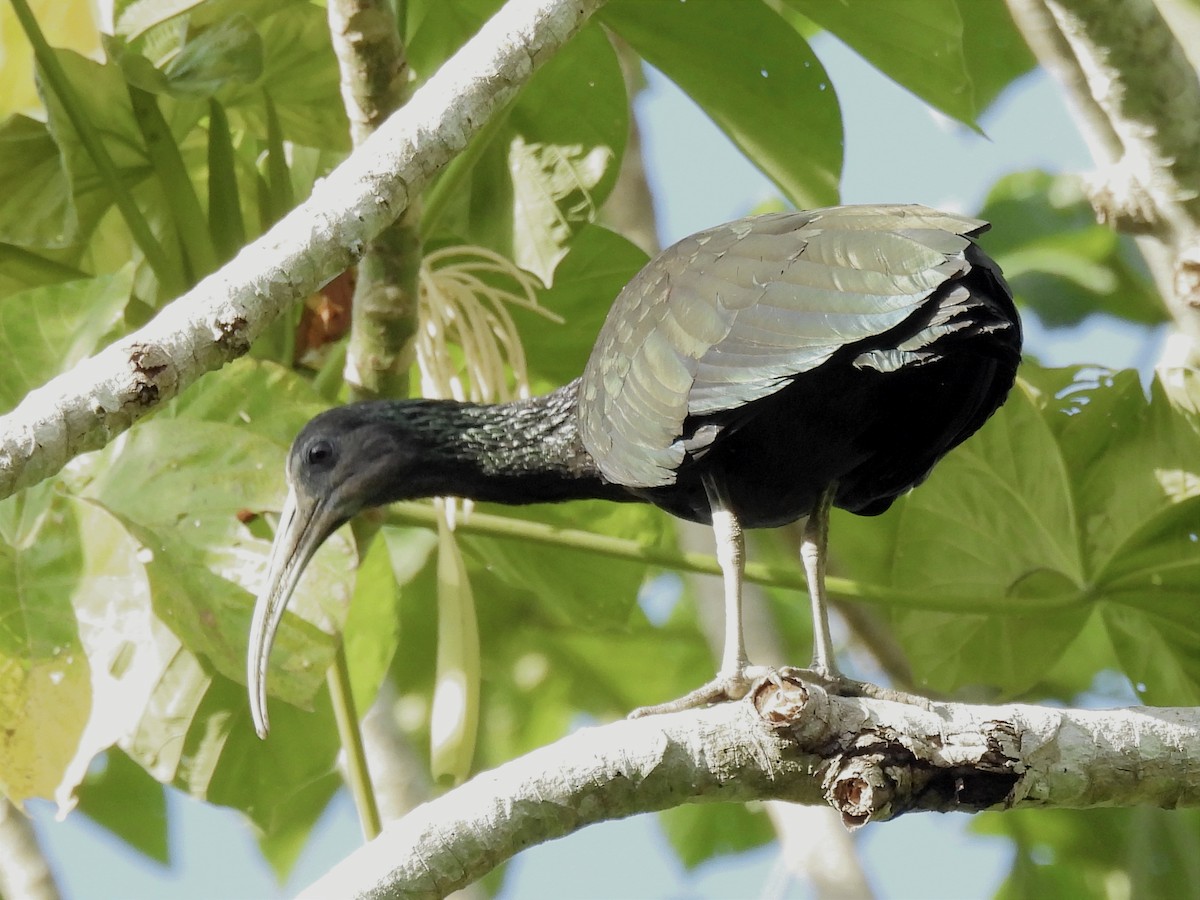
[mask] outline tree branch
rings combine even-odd
[[[58,900],[60,894],[47,861],[40,847],[32,825],[23,812],[6,799],[0,797],[0,896],[8,898],[22,898],[26,900]]]
[[[427,181],[459,152],[495,111],[511,100],[537,67],[574,35],[603,0],[512,0],[364,144],[313,190],[313,194],[267,233],[241,251],[236,258],[167,307],[152,322],[27,395],[17,408],[0,419],[0,499],[54,474],[79,453],[100,448],[162,402],[173,397],[204,374],[245,353],[264,328],[290,304],[312,292],[358,259],[369,241],[398,216]]]
[[[1092,183],[1092,203],[1099,217],[1135,234],[1169,310],[1181,332],[1191,339],[1191,349],[1182,361],[1194,363],[1200,356],[1200,196],[1200,79],[1153,0],[1007,0],[1012,15],[1042,64],[1057,78],[1080,119],[1080,126],[1100,170]]]
[[[402,214],[370,242],[359,265],[352,310],[352,327],[346,355],[345,376],[357,400],[409,395],[408,372],[414,358],[418,302],[418,282],[422,253],[419,204],[412,198]],[[386,0],[331,0],[327,5],[331,36],[339,64],[343,98],[351,124],[353,144],[359,147],[393,111],[402,107],[409,94],[407,59],[398,24]]]
[[[763,682],[745,701],[697,711],[622,721],[579,732],[502,766],[411,812],[310,887],[305,896],[442,896],[481,877],[525,847],[574,832],[589,824],[692,802],[779,799],[832,805],[851,828],[914,810],[965,811],[1027,807],[1079,808],[1143,804],[1170,808],[1200,805],[1200,759],[1192,750],[1200,739],[1200,710],[1150,707],[1099,711],[935,703],[919,706],[872,699],[838,697],[787,675],[778,684]]]

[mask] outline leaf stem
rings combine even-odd
[[[715,556],[661,548],[629,539],[476,511],[456,524],[457,533],[525,541],[576,550],[678,571],[720,576],[721,570]],[[908,591],[827,575],[826,586],[829,593],[839,598],[916,610],[1005,614],[1082,606],[1081,592],[1047,597],[956,595],[919,591]],[[747,561],[745,568],[745,580],[772,588],[808,591],[800,569]],[[391,524],[437,527],[437,516],[431,505],[415,502],[401,502],[389,505],[386,521]]]
[[[381,832],[381,820],[369,774],[359,722],[351,688],[348,665],[343,644],[339,644],[336,651],[334,665],[329,669],[327,680],[340,740],[345,752],[346,779],[352,795],[365,839],[370,841]]]

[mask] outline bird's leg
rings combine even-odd
[[[823,490],[805,523],[800,551],[810,595],[814,641],[812,671],[818,675],[831,681],[841,680],[834,658],[828,620],[825,586],[826,563],[830,513],[837,486],[835,481]]]
[[[716,490],[709,488],[712,505],[712,524],[716,545],[717,560],[722,572],[724,595],[725,619],[724,646],[721,665],[718,671],[718,678],[735,676],[741,673],[748,664],[742,621],[743,597],[743,582],[745,563],[745,543],[741,525],[734,513],[719,502],[712,502]]]
[[[723,578],[725,609],[725,634],[721,665],[715,679],[676,700],[635,710],[629,716],[634,717],[684,710],[719,702],[739,699],[747,694],[754,681],[768,673],[767,667],[750,667],[745,647],[742,617],[742,591],[745,561],[744,537],[741,526],[721,487],[714,478],[706,477],[704,483],[710,504],[717,556]]]

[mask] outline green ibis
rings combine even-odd
[[[253,721],[260,736],[267,734],[266,673],[274,632],[308,560],[332,532],[362,509],[405,499],[448,496],[517,505],[588,498],[651,503],[682,519],[712,524],[727,597],[725,646],[717,678],[683,698],[647,709],[656,712],[740,698],[766,669],[749,664],[742,638],[743,528],[773,527],[806,518],[801,547],[814,618],[813,672],[835,682],[839,678],[830,643],[824,599],[824,570],[830,506],[874,516],[923,479],[946,453],[977,430],[1007,398],[1019,362],[1022,334],[1013,300],[998,267],[974,241],[988,223],[915,205],[842,206],[749,217],[696,233],[657,255],[620,291],[580,378],[546,395],[498,405],[438,400],[374,401],[334,408],[313,418],[297,436],[287,459],[287,495],[252,624],[247,672]]]

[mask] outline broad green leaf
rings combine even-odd
[[[87,273],[69,263],[77,254],[67,251],[36,253],[0,241],[0,299],[27,288],[76,280],[86,277]]]
[[[873,521],[838,515],[831,529],[837,572],[893,595],[897,636],[908,649],[917,676],[945,690],[968,684],[992,684],[1009,695],[1029,688],[1043,677],[1083,689],[1115,662],[1148,701],[1175,704],[1196,702],[1200,694],[1200,629],[1195,624],[1194,599],[1200,588],[1200,570],[1195,549],[1200,540],[1200,389],[1192,374],[1177,374],[1169,388],[1156,380],[1147,399],[1135,374],[1026,368],[1022,384],[981,432],[942,461],[927,482],[896,503],[893,512]]]
[[[271,734],[266,741],[259,740],[251,724],[243,685],[217,678],[208,693],[186,739],[193,762],[187,772],[193,790],[203,787],[208,802],[234,805],[246,812],[265,833],[290,832],[302,823],[310,829],[337,786],[327,777],[333,772],[339,746],[327,690],[317,694],[312,712],[281,703],[271,706]],[[299,823],[286,821],[286,816],[302,809],[306,817]],[[309,792],[318,791],[316,799]]]
[[[646,573],[645,565],[600,557],[593,553],[463,533],[458,538],[464,553],[486,567],[488,574],[513,590],[531,593],[551,621],[558,619],[582,629],[607,628],[625,624]],[[512,518],[528,518],[565,528],[575,528],[580,521],[588,522],[588,531],[662,541],[664,520],[662,513],[643,506],[579,502],[566,504],[502,510],[503,514]]]
[[[3,79],[4,89],[0,94],[0,120],[17,113],[36,115],[41,106],[41,100],[34,83],[34,51],[16,17],[12,3],[0,4],[0,75]],[[100,51],[100,36],[96,25],[97,9],[89,0],[30,0],[29,5],[41,31],[51,46],[70,49],[86,55],[92,55]]]
[[[405,43],[409,64],[421,82],[426,81],[502,7],[502,0],[461,0],[449,4],[441,0],[410,0],[406,4],[406,26]]]
[[[573,235],[593,221],[615,181],[628,132],[628,105],[622,76],[614,50],[601,27],[590,24],[535,74],[503,117],[475,138],[457,166],[451,166],[431,192],[431,196],[454,189],[453,197],[446,200],[446,217],[433,223],[437,229],[456,233],[501,252],[548,284]],[[461,171],[470,164],[469,182]],[[457,189],[465,183],[470,191]]]
[[[176,417],[161,415],[137,428],[124,444],[106,449],[107,461],[88,493],[127,522],[153,556],[147,567],[155,587],[155,605],[160,616],[192,650],[200,652],[228,678],[244,679],[245,639],[253,597],[264,574],[269,542],[241,521],[280,504],[284,494],[282,441],[290,439],[314,407],[311,390],[276,366],[246,361],[208,376],[178,403]],[[331,637],[345,617],[352,584],[354,551],[343,531],[330,538],[309,565],[282,624],[270,682],[271,692],[306,706],[321,683],[334,649]],[[290,394],[301,403],[281,404],[279,399]]]
[[[979,216],[995,226],[982,241],[1001,265],[1019,302],[1035,310],[1042,321],[1051,327],[1075,324],[1094,312],[1104,312],[1138,323],[1155,324],[1166,320],[1166,314],[1131,240],[1098,223],[1077,176],[1054,176],[1039,170],[1006,175],[994,185]]]
[[[929,480],[904,499],[892,563],[892,584],[930,596],[953,600],[960,612],[896,612],[897,637],[909,650],[917,678],[945,690],[965,684],[996,684],[1017,692],[1031,686],[1057,658],[1085,621],[1088,610],[1075,600],[1086,578],[1067,473],[1053,435],[1028,392],[1018,385],[1001,411],[973,438],[941,462]],[[1010,602],[1016,608],[1010,614],[972,613],[972,601],[991,599],[991,611]]]
[[[98,131],[123,183],[131,188],[144,180],[151,172],[140,130],[134,117],[124,76],[119,66],[113,63],[101,64],[67,51],[54,52],[93,127]],[[76,226],[64,239],[73,244],[86,241],[100,217],[113,202],[113,187],[104,180],[62,106],[52,91],[44,87],[50,132],[59,150],[70,188],[74,217],[68,218],[64,227]]]
[[[354,700],[360,715],[364,715],[371,705],[390,665],[399,637],[400,626],[397,599],[397,581],[391,566],[387,543],[380,535],[374,540],[355,574],[354,593],[345,622],[342,637],[351,677]]]
[[[776,836],[774,827],[761,807],[752,808],[745,804],[722,803],[718,804],[685,804],[659,813],[659,820],[667,837],[683,865],[690,870],[714,857],[742,852],[771,842]]]
[[[645,253],[624,238],[598,225],[589,225],[582,229],[555,270],[552,287],[539,292],[539,304],[563,318],[562,324],[520,308],[513,308],[512,315],[520,331],[531,377],[556,385],[568,382],[581,374],[609,308],[620,290],[647,261]]]
[[[28,248],[43,250],[68,246],[73,242],[77,232],[74,209],[58,149],[45,123],[17,115],[0,123],[0,158],[6,162],[0,169],[0,240]]]
[[[964,27],[956,0],[906,0],[881,4],[876,0],[786,0],[787,5],[834,34],[886,75],[935,108],[970,127],[978,129],[976,122],[979,112],[964,53]]]
[[[1180,897],[1194,895],[1200,887],[1200,861],[1193,850],[1200,835],[1200,818],[1195,810],[1169,810],[1140,807],[1131,809],[1052,810],[1024,810],[979,816],[971,825],[980,834],[1011,836],[1016,847],[1013,867],[996,897],[1012,900],[1028,897],[1094,897],[1121,894],[1132,897]]]
[[[164,864],[170,864],[165,793],[162,786],[153,780],[146,771],[122,751],[114,748],[106,753],[98,770],[92,769],[78,791],[79,807],[81,812],[148,857]]]
[[[810,47],[786,21],[763,3],[734,0],[691,0],[685,3],[649,3],[638,0],[614,0],[601,9],[599,17],[643,57],[688,93],[743,151],[798,207],[819,207],[837,202],[843,155],[841,116],[832,84]]]
[[[0,718],[0,789],[16,806],[31,797],[54,798],[92,712],[90,661],[84,652],[72,599],[83,582],[83,557],[79,540],[80,526],[67,500],[41,487],[26,511],[21,496],[3,501],[7,529],[0,547]]]
[[[245,123],[261,140],[268,134],[267,111],[262,99],[265,95],[275,107],[285,139],[312,147],[344,151],[350,149],[349,129],[340,92],[338,67],[332,50],[325,12],[313,4],[292,2],[276,6],[273,13],[254,20],[264,48],[261,77],[248,85],[239,80],[246,69],[239,66],[238,78],[231,78],[217,96],[231,116]]]
[[[958,9],[963,25],[962,44],[963,58],[974,89],[974,101],[979,114],[984,113],[1003,91],[1019,77],[1034,68],[1038,63],[1014,23],[1004,0],[958,0]]]
[[[286,450],[305,423],[328,406],[307,381],[285,368],[274,363],[242,358],[218,371],[205,375],[197,384],[175,400],[170,408],[159,414],[233,425],[274,443],[282,452]],[[283,503],[283,456],[281,452],[276,470],[280,478],[280,491],[275,504],[264,507],[272,510]]]
[[[112,275],[33,288],[0,299],[0,354],[7,362],[0,370],[0,410],[13,409],[29,391],[70,368],[93,353],[102,341],[121,321],[131,291],[133,270],[131,265]]]
[[[259,847],[280,881],[285,880],[309,843],[315,827],[338,790],[344,785],[340,772],[332,771],[303,785],[300,790],[288,794],[282,802],[275,805],[268,827],[260,832]]]
[[[252,83],[262,75],[264,49],[262,40],[249,19],[242,15],[235,15],[203,31],[184,44],[179,53],[170,60],[165,68],[168,90],[183,96],[210,98],[224,85],[233,82]]]

